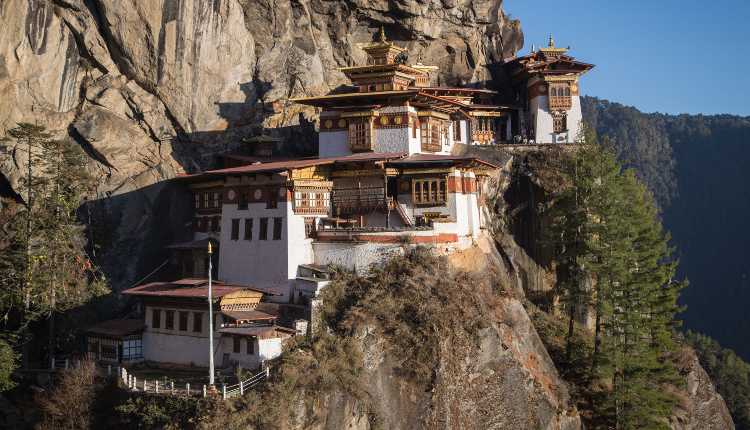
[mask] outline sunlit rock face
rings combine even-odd
[[[0,83],[0,126],[4,131],[20,121],[37,122],[54,131],[57,136],[75,139],[92,154],[92,166],[102,178],[102,191],[124,192],[211,163],[213,154],[237,143],[241,137],[258,132],[258,126],[281,129],[276,132],[299,141],[292,145],[301,150],[314,150],[314,139],[292,127],[316,119],[314,110],[287,102],[290,97],[323,94],[348,82],[336,68],[365,62],[359,44],[370,41],[382,24],[388,38],[408,48],[410,61],[441,66],[441,84],[460,84],[489,80],[487,64],[515,54],[523,42],[519,22],[506,19],[500,0],[390,1],[340,1],[158,0],[150,1],[124,0],[10,0],[0,3]],[[1,172],[16,186],[18,177],[15,165],[21,163],[23,155],[17,154],[15,162],[5,160]]]

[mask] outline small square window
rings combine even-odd
[[[238,219],[232,219],[231,224],[231,240],[238,240],[239,238],[239,232],[240,220]]]
[[[268,226],[268,218],[264,217],[260,218],[259,239],[260,240],[267,240]]]
[[[179,314],[179,330],[182,331],[187,331],[188,329],[188,312],[180,311]]]
[[[253,226],[253,220],[254,219],[250,218],[249,219],[245,219],[244,226],[244,240],[252,240]]]
[[[275,217],[274,219],[273,232],[273,240],[281,240],[282,234],[282,229],[283,221],[281,217]]]
[[[193,332],[198,333],[202,332],[202,313],[200,312],[194,312],[193,315]]]
[[[165,311],[166,316],[165,327],[165,328],[169,330],[173,330],[174,328],[174,311],[172,310],[169,310]]]

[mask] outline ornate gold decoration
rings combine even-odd
[[[397,116],[394,118],[394,122],[397,126],[398,125],[402,124],[403,121],[401,116]]]
[[[389,121],[388,117],[386,116],[381,116],[380,119],[380,124],[386,126],[384,125],[388,125]]]
[[[330,120],[326,120],[324,124],[325,128],[329,129],[332,128],[333,124],[332,120],[328,119]]]
[[[338,123],[338,127],[340,128],[344,128],[348,125],[347,124],[345,119],[339,119]]]

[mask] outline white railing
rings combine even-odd
[[[270,368],[268,367],[257,374],[245,380],[233,385],[228,386],[224,385],[222,387],[222,398],[226,399],[238,396],[243,395],[245,391],[254,387],[266,380],[269,376]]]
[[[170,395],[199,396],[206,397],[213,391],[205,384],[200,388],[191,388],[190,383],[185,383],[184,388],[175,386],[175,382],[161,383],[157,380],[148,381],[147,379],[140,380],[134,375],[129,372],[123,367],[119,367],[117,371],[119,372],[119,378],[127,389],[131,391],[137,392]],[[236,384],[227,386],[226,384],[222,385],[221,390],[221,395],[223,400],[242,395],[248,390],[257,386],[268,378],[270,373],[270,368],[266,367],[264,370]],[[108,369],[109,374],[111,374],[111,365]]]

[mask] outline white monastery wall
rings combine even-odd
[[[410,133],[411,131],[407,123],[404,127],[398,128],[376,128],[374,131],[374,139],[373,146],[374,152],[410,152],[411,150]]]
[[[403,255],[403,247],[399,244],[367,243],[345,242],[315,242],[313,245],[315,252],[315,264],[339,266],[354,270],[360,273],[366,272],[372,264],[381,263],[394,256],[399,255]]]
[[[219,349],[220,361],[216,361],[217,367],[223,365],[226,357],[230,363],[239,363],[240,366],[247,369],[255,369],[260,367],[263,361],[272,359],[281,355],[282,349],[282,343],[281,338],[265,339],[256,339],[245,336],[241,337],[239,354],[234,352],[234,343],[232,335],[223,335]],[[252,354],[247,354],[247,339],[251,339],[254,345]]]
[[[288,213],[291,209],[291,202],[279,201],[275,209],[266,209],[266,203],[248,203],[248,210],[239,210],[236,204],[224,204],[222,208],[221,244],[219,271],[219,279],[227,282],[245,285],[284,284],[290,278],[289,259],[289,232]],[[274,217],[282,217],[281,240],[273,240]],[[261,217],[268,218],[267,239],[259,240],[260,222]],[[244,219],[253,218],[253,234],[251,240],[245,240],[245,226]],[[231,240],[231,231],[232,219],[240,219],[240,224],[238,240]],[[296,273],[296,267],[292,274]]]
[[[545,95],[540,95],[530,100],[530,112],[534,115],[535,127],[535,142],[548,144],[555,143],[575,143],[579,136],[582,120],[582,113],[580,100],[580,96],[572,96],[572,105],[571,109],[567,111],[567,123],[568,133],[553,133],[553,119],[551,113],[548,108],[548,97]]]
[[[348,131],[344,130],[332,131],[323,131],[321,130],[319,134],[319,157],[322,158],[343,156],[352,154],[348,144]]]
[[[146,328],[143,334],[143,347],[144,359],[148,361],[204,366],[208,366],[209,359],[208,354],[208,333],[209,327],[207,310],[203,312],[193,309],[185,309],[156,306],[160,311],[161,320],[160,328],[153,328],[153,307],[146,305],[145,310],[145,318]],[[188,312],[188,318],[187,331],[179,331],[179,311]],[[174,311],[174,329],[165,328],[167,310]],[[195,312],[201,314],[201,332],[192,332]],[[214,321],[216,327],[220,326],[222,322],[221,314],[217,313],[216,321]],[[220,350],[216,349],[214,360],[218,364],[221,356]],[[215,340],[219,338],[219,334],[215,331],[214,336]]]
[[[304,216],[294,214],[291,202],[287,206],[286,228],[287,232],[287,237],[286,235],[288,253],[287,268],[286,275],[287,279],[296,279],[299,264],[311,264],[314,260],[312,244],[313,240],[305,237],[305,229]]]

